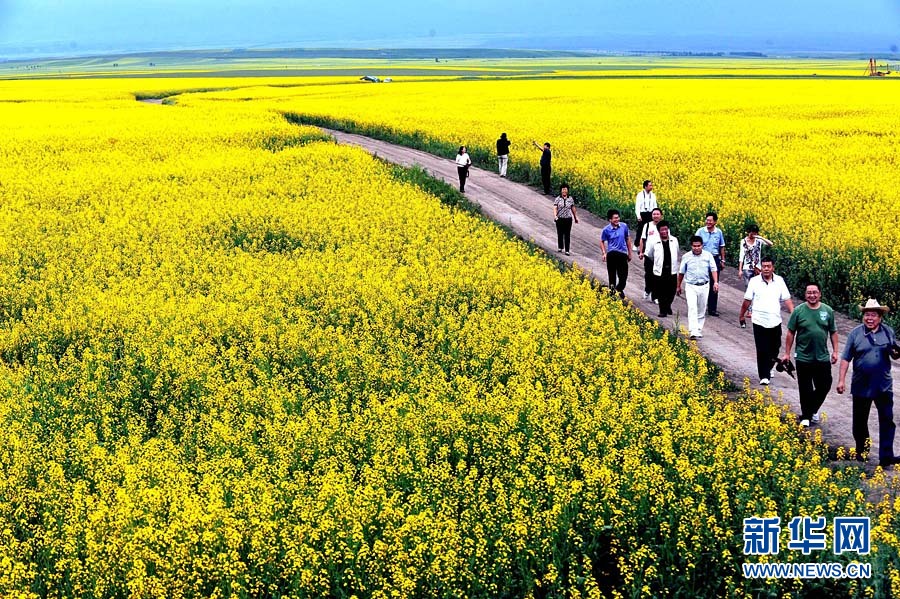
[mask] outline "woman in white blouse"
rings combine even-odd
[[[456,158],[456,162],[460,185],[460,192],[465,192],[465,184],[469,172],[469,168],[472,163],[470,156],[468,154],[465,146],[460,146]]]

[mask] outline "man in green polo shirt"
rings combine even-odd
[[[821,290],[817,283],[809,283],[805,290],[805,302],[792,311],[788,322],[783,361],[790,360],[791,349],[796,338],[796,367],[801,409],[801,426],[808,427],[811,420],[817,421],[818,412],[832,386],[832,365],[838,362],[838,337],[832,308],[821,302]],[[829,356],[828,343],[829,336],[831,340],[832,350]]]

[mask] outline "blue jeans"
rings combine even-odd
[[[878,413],[879,427],[879,459],[883,461],[894,457],[893,448],[896,426],[893,420],[893,392],[880,393],[874,397],[863,397],[853,396],[853,434],[856,444],[857,455],[862,455],[865,451],[869,441],[868,420],[871,406],[874,401]]]

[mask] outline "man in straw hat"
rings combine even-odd
[[[875,403],[879,419],[879,454],[880,464],[884,469],[900,462],[894,455],[893,448],[896,427],[893,421],[893,387],[890,358],[900,359],[900,352],[893,329],[882,323],[883,315],[889,311],[888,307],[882,306],[874,299],[869,299],[864,306],[858,306],[862,312],[863,324],[853,329],[849,335],[841,357],[839,380],[835,390],[842,395],[846,388],[845,379],[851,360],[853,364],[853,374],[851,384],[851,393],[853,404],[853,434],[856,444],[857,459],[863,462],[869,440],[868,420],[871,404]]]

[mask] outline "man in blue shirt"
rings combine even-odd
[[[718,217],[716,212],[711,211],[706,214],[705,226],[697,230],[696,235],[701,237],[703,244],[703,249],[711,254],[715,262],[717,269],[720,274],[723,270],[725,262],[725,241],[723,232],[717,226]],[[718,289],[710,291],[708,297],[707,310],[708,316],[720,316],[717,310],[718,294]]]
[[[863,324],[853,329],[849,334],[841,359],[837,392],[842,395],[846,388],[845,379],[851,360],[853,364],[853,375],[851,383],[851,394],[853,405],[853,434],[856,444],[857,460],[864,461],[869,442],[868,417],[873,401],[878,412],[879,426],[879,454],[880,464],[884,469],[900,462],[893,454],[893,445],[896,428],[893,418],[893,385],[890,358],[900,359],[900,350],[896,344],[896,337],[893,329],[882,323],[883,315],[888,312],[888,307],[879,305],[876,300],[871,299],[861,307]]]
[[[682,296],[682,284],[685,283],[685,296],[688,308],[688,325],[691,339],[702,338],[702,331],[705,320],[705,308],[707,301],[707,295],[710,291],[710,278],[713,282],[712,288],[718,291],[718,274],[716,265],[712,255],[703,249],[703,243],[701,238],[695,235],[690,238],[691,251],[683,255],[680,267],[676,291],[677,295]]]
[[[600,244],[603,262],[607,264],[608,277],[611,290],[618,293],[621,298],[625,297],[624,292],[628,274],[628,264],[632,259],[632,248],[629,238],[629,230],[627,224],[620,221],[620,214],[618,210],[610,209],[607,214],[609,224],[602,230]]]

